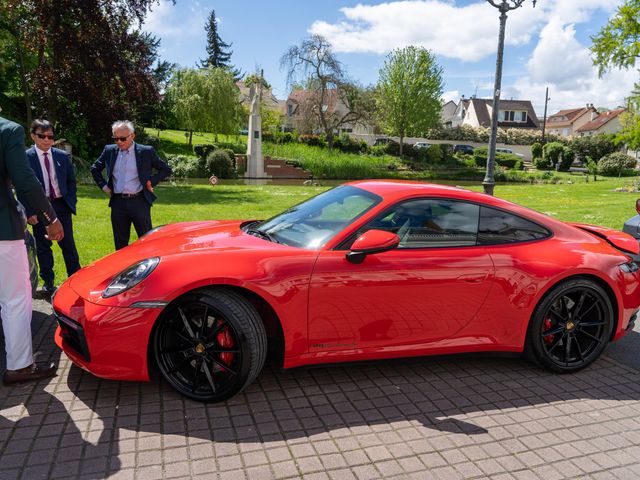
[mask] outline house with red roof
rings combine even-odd
[[[620,131],[622,127],[620,120],[620,115],[627,110],[624,108],[620,108],[601,113],[591,121],[583,125],[575,131],[579,136],[588,136],[606,133],[616,133]]]
[[[561,110],[548,117],[545,124],[545,130],[547,134],[551,134],[567,138],[576,135],[576,131],[583,126],[596,118],[599,114],[592,104],[588,104],[584,107]]]

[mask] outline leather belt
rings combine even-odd
[[[135,193],[115,193],[114,196],[123,198],[127,199],[128,198],[134,198],[142,195],[142,191]]]

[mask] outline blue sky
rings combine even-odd
[[[204,27],[209,11],[215,9],[220,37],[232,46],[232,63],[247,73],[262,68],[277,97],[284,99],[288,93],[285,74],[279,67],[279,59],[289,46],[299,43],[312,33],[322,34],[329,40],[350,77],[364,85],[375,85],[386,55],[393,49],[412,44],[426,47],[433,51],[444,70],[444,99],[457,101],[461,95],[490,98],[493,86],[498,26],[498,11],[484,0],[406,0],[402,1],[272,0],[216,1],[206,0],[177,0],[175,5],[165,0],[161,0],[146,19],[143,29],[161,38],[160,56],[188,68],[205,56],[206,35]],[[545,87],[549,86],[549,112],[593,103],[597,107],[614,108],[622,104],[638,78],[638,71],[611,71],[600,79],[592,64],[589,49],[591,36],[597,33],[623,0],[539,0],[533,9],[531,0],[525,0],[522,7],[510,13],[507,22],[502,98],[531,99],[539,117],[543,114]]]

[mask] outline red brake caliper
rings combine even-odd
[[[544,320],[544,331],[547,331],[551,329],[552,325],[551,320],[548,318]],[[554,335],[547,335],[543,337],[544,341],[547,345],[549,345],[553,342],[554,338]]]
[[[224,348],[230,348],[234,347],[234,341],[232,336],[229,330],[228,326],[221,331],[221,332],[217,334],[217,340],[220,346]],[[224,352],[220,354],[220,358],[226,365],[231,365],[234,355],[234,353]]]

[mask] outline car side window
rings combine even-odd
[[[401,240],[398,248],[425,248],[471,246],[476,245],[479,213],[479,206],[474,204],[443,199],[419,199],[401,203],[387,211],[360,230],[359,235],[371,229],[387,230],[397,234]]]
[[[489,207],[482,206],[480,213],[480,220],[478,232],[478,244],[483,245],[490,245],[530,241],[545,238],[550,236],[550,232],[545,228],[531,221],[505,211]]]

